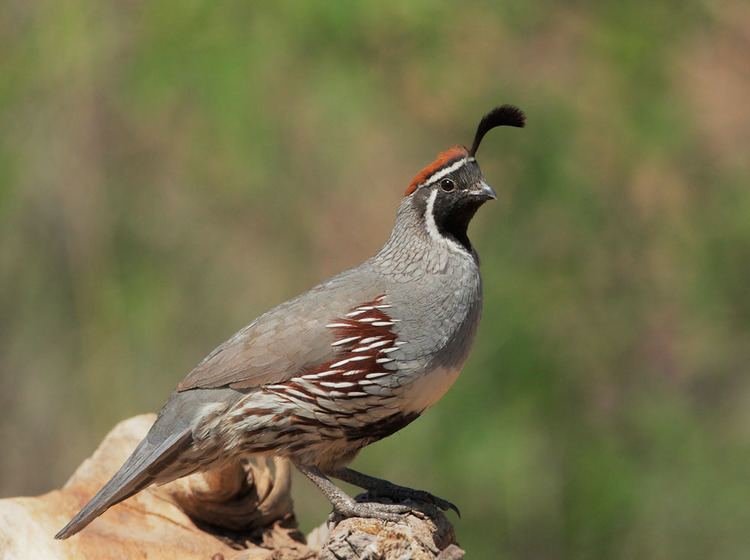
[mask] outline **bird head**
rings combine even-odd
[[[463,146],[454,146],[439,154],[434,161],[419,172],[410,183],[405,193],[405,198],[410,199],[423,217],[425,226],[431,236],[440,236],[459,243],[468,250],[472,249],[466,233],[470,221],[479,207],[486,201],[496,198],[496,194],[493,188],[487,184],[476,160],[476,153],[482,140],[488,131],[496,127],[503,126],[525,127],[525,114],[518,108],[511,105],[504,105],[493,109],[484,116],[479,123],[470,150]]]

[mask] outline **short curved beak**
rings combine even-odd
[[[471,190],[473,196],[477,197],[484,201],[489,200],[493,200],[497,198],[496,192],[493,188],[483,181],[476,185],[474,189]]]

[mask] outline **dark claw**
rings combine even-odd
[[[452,510],[456,513],[459,518],[461,518],[461,515],[460,511],[456,505],[449,501],[433,495],[429,493],[425,492],[424,493],[420,493],[419,497],[425,499],[423,500],[434,505],[444,511]]]
[[[454,504],[446,500],[435,497],[436,499],[435,505],[444,511],[451,510],[455,512],[460,520],[461,514],[459,508]]]

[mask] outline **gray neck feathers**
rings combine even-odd
[[[476,256],[434,230],[430,232],[425,218],[426,202],[412,196],[404,198],[399,207],[394,228],[388,240],[378,254],[371,259],[371,263],[382,271],[387,271],[397,276],[403,274],[411,278],[428,272],[433,273],[443,272],[458,260],[462,261],[471,260],[476,262]]]

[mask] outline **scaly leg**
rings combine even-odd
[[[417,490],[395,484],[386,480],[364,474],[349,468],[344,468],[329,473],[333,477],[367,490],[372,495],[392,498],[398,500],[405,499],[409,499],[434,505],[445,511],[452,508],[460,518],[460,511],[453,503],[422,490]]]
[[[407,506],[398,504],[364,503],[357,502],[336,486],[317,468],[294,463],[296,467],[319,488],[328,499],[334,508],[334,512],[345,517],[356,517],[373,518],[397,522],[401,520],[399,514],[409,513],[413,509]]]

